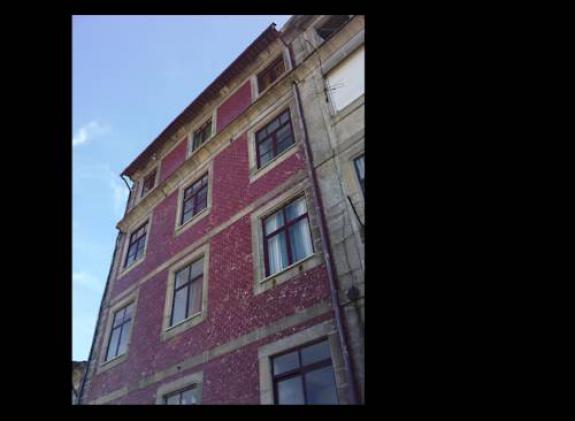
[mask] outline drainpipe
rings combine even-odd
[[[338,298],[337,279],[333,257],[328,239],[328,234],[324,210],[316,174],[313,164],[313,158],[308,136],[307,127],[303,113],[298,85],[295,79],[292,84],[303,133],[303,142],[305,150],[307,172],[311,183],[314,206],[318,211],[320,223],[320,236],[325,257],[331,297],[335,315],[335,319],[339,342],[342,351],[346,376],[350,386],[348,389],[348,398],[351,404],[357,404],[359,400],[355,377],[351,358],[347,341],[347,334]],[[279,38],[289,51],[292,70],[295,65],[294,57],[291,45],[288,45],[280,35]]]

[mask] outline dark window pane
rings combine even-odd
[[[302,362],[303,366],[319,361],[330,359],[330,354],[329,345],[328,341],[324,341],[319,343],[305,348],[301,350]]]
[[[203,257],[202,259],[195,261],[191,266],[191,272],[189,278],[189,279],[193,279],[202,274],[203,272]]]
[[[290,118],[289,110],[287,110],[281,115],[280,120],[282,124],[286,123]]]
[[[256,133],[256,138],[258,141],[261,140],[267,136],[267,132],[266,128],[264,128]]]
[[[120,309],[122,310],[116,312],[114,316],[113,327],[117,327],[118,326],[122,323],[124,316],[124,309]]]
[[[310,233],[307,218],[303,218],[289,228],[290,245],[293,262],[300,260],[312,254],[313,251]]]
[[[280,124],[279,119],[280,118],[277,118],[275,119],[266,126],[268,133],[271,133],[278,129]]]
[[[260,155],[260,167],[265,165],[268,162],[272,160],[273,156],[273,153],[270,149],[270,151],[264,154]]]
[[[348,15],[335,15],[327,20],[321,27],[317,28],[317,32],[320,37],[325,40],[326,39],[336,32],[350,19]]]
[[[172,325],[177,323],[185,319],[187,315],[186,314],[186,305],[188,290],[187,286],[177,291],[174,298],[172,318]]]
[[[277,144],[277,153],[278,155],[287,149],[292,145],[294,144],[293,137],[291,136],[286,138]]]
[[[119,327],[118,329],[113,329],[111,335],[108,348],[107,357],[106,359],[108,360],[116,356],[116,351],[119,339],[120,331]]]
[[[175,289],[179,288],[181,286],[187,282],[189,278],[188,279],[189,270],[189,266],[188,266],[183,269],[177,272],[175,276]]]
[[[274,376],[281,374],[288,371],[299,367],[298,351],[296,351],[277,357],[273,358],[273,364]]]
[[[181,393],[182,398],[181,399],[181,405],[188,405],[197,404],[197,400],[196,395],[197,390],[195,389],[190,389]]]
[[[134,307],[133,303],[125,307],[124,321],[125,320],[129,320],[132,318],[133,312],[133,307]]]
[[[182,224],[186,222],[191,219],[193,215],[193,211],[191,210],[190,210],[186,212],[185,211],[182,217]]]
[[[268,153],[272,151],[272,139],[270,138],[266,140],[259,143],[258,148],[260,156]]]
[[[336,390],[333,371],[331,366],[308,372],[305,376],[307,404],[337,404],[337,399]]]
[[[129,321],[122,325],[118,352],[118,355],[123,354],[127,349],[128,340],[129,336],[129,332],[131,327],[132,322],[130,321]]]
[[[277,390],[278,394],[277,399],[279,404],[304,404],[304,397],[303,395],[302,380],[300,376],[295,377],[284,380],[277,383]]]
[[[198,193],[196,197],[196,200],[195,213],[199,212],[207,207],[207,188],[205,188],[199,192]]]
[[[181,394],[176,394],[166,398],[166,404],[169,405],[179,405],[180,395]]]

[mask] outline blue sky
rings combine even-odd
[[[290,16],[219,16],[74,16],[72,53],[73,147],[73,249],[73,360],[88,360],[100,301],[111,261],[116,234],[115,224],[122,218],[128,191],[119,175],[123,169],[264,30],[274,21],[280,30]]]

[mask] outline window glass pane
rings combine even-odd
[[[125,310],[124,308],[115,313],[114,318],[113,325],[111,326],[116,327],[121,324],[124,318],[124,314]]]
[[[360,180],[363,180],[365,175],[364,174],[364,169],[365,171],[364,164],[364,156],[361,156],[355,160],[355,163],[358,176]]]
[[[141,238],[136,245],[135,261],[136,260],[137,260],[142,256],[143,256],[145,248],[145,236]]]
[[[281,374],[288,371],[299,367],[298,350],[278,357],[273,358],[273,372],[274,376]]]
[[[198,192],[196,198],[195,214],[199,212],[207,207],[207,188],[204,187],[204,189]]]
[[[183,213],[182,218],[182,224],[186,222],[192,218],[193,214],[192,210]]]
[[[189,270],[189,266],[187,266],[176,273],[175,278],[175,286],[176,290],[178,288],[187,282],[188,278]]]
[[[120,328],[112,330],[112,331],[108,348],[107,357],[106,359],[108,360],[116,356],[116,350],[118,343],[120,331]]]
[[[302,197],[291,203],[286,207],[286,215],[288,222],[307,212],[307,208],[306,203],[305,196]]]
[[[128,320],[132,318],[134,304],[132,303],[125,307],[125,309],[124,320]]]
[[[267,132],[266,128],[264,128],[257,132],[256,137],[256,138],[258,141],[263,139],[263,138],[267,136]]]
[[[183,287],[183,288],[177,291],[174,298],[173,308],[172,325],[178,323],[186,318],[186,305],[188,289],[187,287]]]
[[[189,289],[190,293],[189,301],[190,307],[189,315],[195,314],[201,311],[202,286],[203,281],[202,278],[197,278],[191,285]]]
[[[302,378],[298,376],[278,382],[277,387],[278,397],[277,395],[277,400],[279,404],[304,404],[303,390],[302,385]]]
[[[182,395],[181,404],[184,405],[188,405],[197,404],[197,400],[196,395],[197,390],[195,389],[190,389],[185,391],[180,395]]]
[[[272,153],[272,139],[270,138],[266,140],[261,142],[258,146],[259,152],[260,157],[266,154]]]
[[[264,223],[265,227],[265,234],[269,234],[273,232],[277,229],[284,225],[284,220],[283,211],[281,210],[277,212],[266,218]]]
[[[184,202],[184,205],[183,212],[186,213],[192,210],[193,209],[194,199],[192,196],[191,198],[190,198]]]
[[[288,259],[285,235],[285,232],[280,232],[280,233],[270,238],[267,243],[268,247],[268,259],[269,275],[273,274],[284,268],[288,266]]]
[[[270,161],[273,159],[273,151],[270,150],[268,153],[260,155],[260,167],[264,166],[265,165]]]
[[[303,218],[289,228],[290,241],[290,245],[293,261],[294,262],[302,259],[312,254],[313,250],[308,224],[307,218]]]
[[[176,394],[166,398],[166,404],[169,405],[179,405],[180,395],[181,394]]]
[[[129,336],[129,332],[131,327],[132,322],[128,321],[122,326],[121,330],[120,343],[118,351],[118,355],[123,354],[127,349],[128,340]]]
[[[279,143],[291,137],[291,125],[287,124],[277,131],[276,136],[276,137]]]
[[[280,142],[278,142],[277,147],[277,154],[279,154],[290,147],[290,146],[294,144],[293,137],[291,136],[284,139]]]
[[[272,122],[268,124],[267,129],[268,133],[271,133],[279,128],[280,123],[279,118],[277,118],[272,121]]]
[[[324,341],[319,343],[305,348],[301,350],[302,362],[303,366],[319,361],[330,359],[330,354],[329,345],[328,341]]]
[[[331,366],[308,372],[305,376],[307,404],[337,404],[337,399],[336,390],[333,371]]]
[[[202,274],[203,272],[203,257],[202,259],[195,261],[191,266],[191,272],[189,278],[189,279],[193,279]]]
[[[286,123],[289,119],[290,116],[289,111],[290,110],[287,110],[281,115],[280,120],[282,124]]]

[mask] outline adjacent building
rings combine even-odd
[[[279,32],[273,23],[166,128],[121,174],[133,181],[125,215],[117,225],[118,236],[94,338],[85,382],[80,391],[80,404],[358,404],[364,402],[364,122],[364,17],[355,15],[293,16]]]

